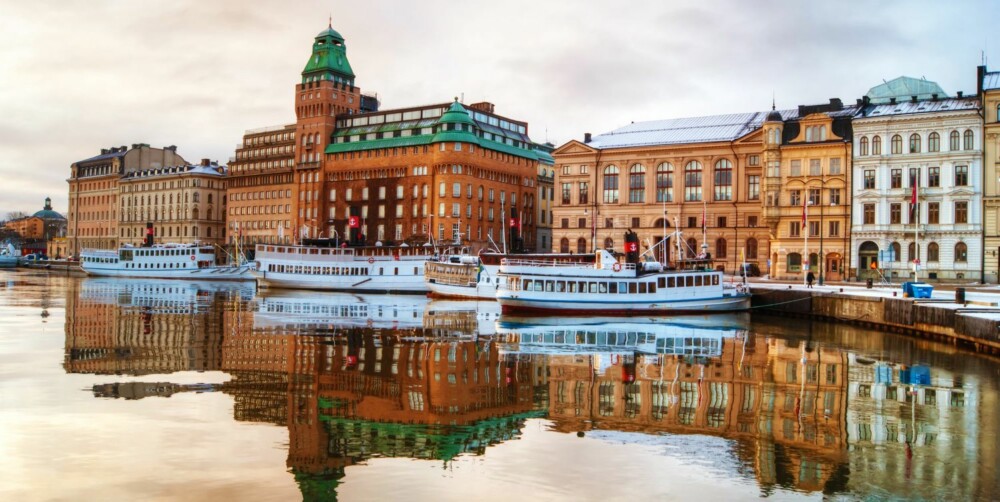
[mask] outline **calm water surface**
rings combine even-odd
[[[814,499],[827,498],[988,500],[1000,497],[996,468],[1000,460],[1000,361],[943,345],[830,324],[741,316],[617,320],[501,318],[495,303],[438,301],[423,298],[298,292],[255,292],[251,285],[70,278],[0,270],[0,500],[670,500]]]

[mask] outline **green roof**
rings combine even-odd
[[[449,131],[443,130],[434,135],[432,142],[436,143],[445,142],[460,142],[480,145],[480,139],[476,137],[473,133],[468,131],[454,130]]]
[[[330,27],[318,34],[313,45],[313,50],[310,58],[302,72],[303,81],[314,77],[324,80],[336,80],[345,81],[352,85],[355,75],[346,56],[346,48],[343,37]]]
[[[919,79],[902,76],[871,88],[866,95],[872,103],[880,104],[889,102],[891,97],[901,101],[910,99],[911,96],[917,96],[917,99],[931,99],[935,93],[940,98],[948,97],[944,90],[935,82],[924,79]]]
[[[326,148],[325,153],[339,153],[359,151],[382,148],[388,148],[403,147],[425,145],[432,143],[433,135],[418,135],[420,136],[397,137],[353,142],[337,143],[331,143]]]
[[[475,126],[475,123],[465,108],[460,104],[456,97],[456,99],[446,112],[437,120],[439,124],[451,123],[462,124],[467,124]]]

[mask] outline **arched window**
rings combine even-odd
[[[756,260],[758,257],[758,243],[755,238],[751,237],[746,240],[745,249],[745,258],[748,260]]]
[[[645,202],[645,180],[646,170],[644,166],[640,164],[634,164],[630,167],[629,174],[629,203],[641,203]]]
[[[971,129],[964,132],[964,141],[963,150],[974,150],[974,135]]]
[[[869,141],[867,137],[861,137],[859,143],[859,155],[863,156],[867,156],[869,151]]]
[[[826,139],[826,129],[825,125],[819,127],[819,141],[825,141]]]
[[[797,272],[801,271],[802,265],[802,256],[798,253],[789,253],[786,258],[786,270],[790,272]]]
[[[727,241],[723,238],[718,238],[715,243],[715,258],[727,258]]]
[[[732,163],[727,159],[721,159],[715,163],[714,180],[714,201],[727,201],[732,200]]]
[[[483,184],[478,187],[477,196],[478,200],[481,201],[483,200],[484,188]]]
[[[897,242],[893,242],[890,246],[892,251],[893,257],[893,262],[900,262],[902,258],[901,255],[901,245]]]
[[[931,132],[928,137],[928,152],[940,152],[940,135],[936,132]]]
[[[689,256],[693,256],[700,252],[697,246],[697,241],[693,238],[688,238],[686,242],[686,247],[685,254]]]
[[[921,149],[921,139],[919,135],[915,133],[910,135],[909,140],[909,153],[920,153]]]
[[[902,140],[901,136],[897,134],[891,138],[891,154],[902,154]]]
[[[656,178],[656,202],[672,202],[672,196],[674,169],[671,163],[667,162],[658,164]]]
[[[196,220],[199,219],[199,209],[196,207],[194,207],[192,211],[192,218]]]
[[[872,138],[872,155],[881,155],[882,145],[882,141],[880,136],[877,135]]]
[[[569,239],[564,237],[560,241],[560,253],[569,253],[570,251],[570,244]]]
[[[949,136],[949,151],[958,151],[960,146],[959,142],[960,138],[959,132],[957,130],[953,130]]]
[[[958,242],[955,246],[955,262],[960,263],[966,263],[968,259],[967,252],[967,245],[963,242]]]
[[[928,244],[927,257],[927,262],[935,262],[939,261],[939,246],[936,242],[932,242]]]
[[[614,247],[614,241],[611,237],[607,237],[604,241],[604,248],[608,250],[612,250]]]
[[[813,141],[813,129],[815,128],[810,126],[806,128],[806,132],[805,141],[809,142]]]
[[[907,263],[912,263],[916,260],[920,258],[917,250],[915,250],[915,244],[911,242],[908,246],[908,253],[907,257],[908,257]]]
[[[685,201],[702,201],[702,165],[697,161],[691,161],[686,164],[684,176],[685,180]]]
[[[612,165],[605,167],[603,178],[603,195],[604,203],[619,203],[619,167]]]
[[[586,253],[588,252],[587,248],[586,239],[582,237],[580,237],[577,241],[577,252],[580,253]]]

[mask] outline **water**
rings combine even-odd
[[[494,302],[437,302],[423,298],[292,292],[255,293],[251,285],[65,278],[21,271],[0,271],[0,496],[4,500],[464,500],[689,500],[861,498],[976,500],[998,498],[1000,361],[935,343],[830,324],[741,316],[686,318],[682,322],[499,318]]]

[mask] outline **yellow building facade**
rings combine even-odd
[[[988,72],[986,66],[980,66],[977,73],[978,87],[984,121],[983,128],[983,206],[983,231],[984,235],[983,282],[994,283],[1000,282],[1000,71]]]

